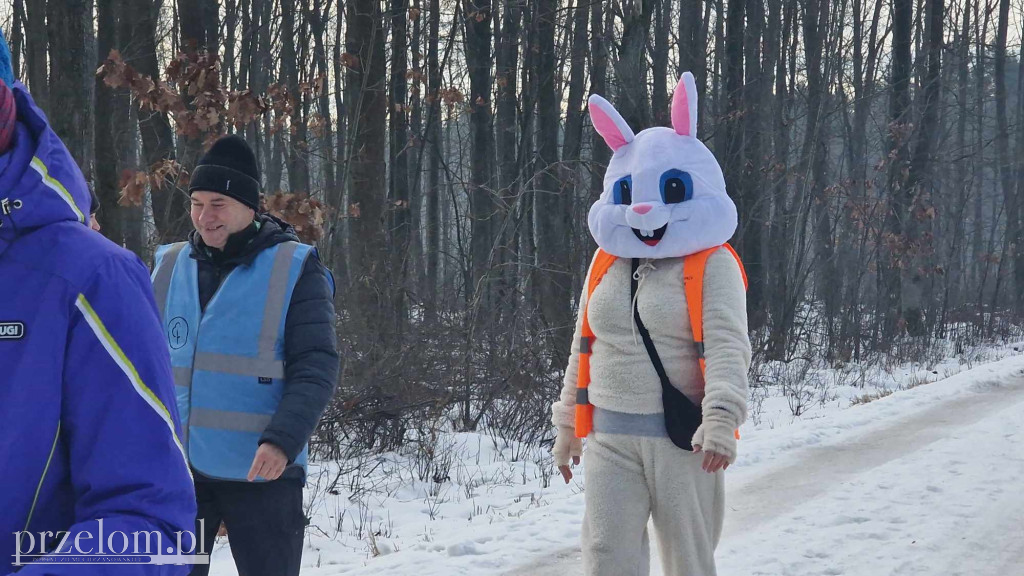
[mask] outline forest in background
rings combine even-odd
[[[2,0],[0,10],[18,78],[26,83],[100,196],[102,233],[150,261],[156,244],[182,239],[190,229],[185,184],[199,154],[220,133],[242,133],[259,153],[267,209],[297,225],[303,239],[315,243],[337,279],[338,332],[344,359],[339,391],[318,432],[320,454],[338,457],[342,438],[372,449],[389,449],[441,419],[464,431],[484,425],[527,443],[547,437],[548,406],[558,393],[574,322],[575,306],[594,247],[585,215],[599,193],[610,152],[591,127],[584,103],[591,92],[606,96],[635,130],[668,123],[671,92],[682,71],[694,71],[700,100],[699,135],[717,155],[739,212],[741,225],[733,241],[749,275],[748,307],[756,366],[813,358],[827,366],[912,360],[940,339],[960,348],[1018,333],[1024,313],[1024,97],[1020,60],[1024,9],[1020,0],[616,0],[600,2],[533,0]]]

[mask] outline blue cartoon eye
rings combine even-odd
[[[617,181],[613,186],[614,203],[618,205],[630,205],[632,202],[632,181],[631,176],[627,176]]]
[[[692,198],[693,185],[691,176],[687,172],[677,169],[671,169],[662,174],[660,181],[660,187],[664,204],[677,204]]]

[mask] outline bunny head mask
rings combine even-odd
[[[613,151],[605,176],[602,194],[589,211],[588,220],[589,229],[599,247],[615,256],[625,258],[659,258],[682,257],[726,243],[737,228],[737,208],[727,194],[722,170],[713,154],[696,136],[697,94],[693,75],[686,71],[680,80],[673,97],[671,115],[673,128],[652,127],[635,134],[609,102],[597,94],[589,97],[589,110],[594,127]]]

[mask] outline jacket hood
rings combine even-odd
[[[17,123],[13,148],[0,158],[0,255],[20,236],[41,227],[64,221],[76,221],[85,225],[88,220],[90,197],[85,180],[77,164],[66,147],[50,126],[46,117],[21,82],[15,82],[12,87],[17,107]]]

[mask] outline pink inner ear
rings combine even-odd
[[[690,132],[691,123],[689,101],[688,95],[683,82],[681,80],[673,96],[671,114],[671,118],[674,130],[680,135],[689,136],[694,136]]]
[[[613,119],[598,105],[591,104],[589,108],[593,125],[597,131],[603,138],[610,148],[614,151],[624,146],[628,143]]]

